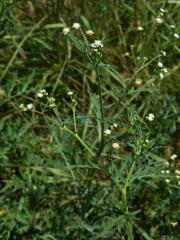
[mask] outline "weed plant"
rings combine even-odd
[[[179,221],[180,179],[178,114],[179,110],[178,54],[180,53],[179,44],[178,24],[179,3],[175,1],[147,1],[143,0],[127,1],[122,0],[116,1],[75,1],[69,0],[23,1],[0,1],[0,132],[0,239],[5,240],[58,240],[62,239],[95,240],[103,239],[126,240],[179,240]]]

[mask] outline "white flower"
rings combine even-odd
[[[70,32],[70,28],[69,27],[65,27],[65,29],[64,27],[62,32],[65,36],[66,35]]]
[[[106,136],[111,134],[111,130],[109,129],[107,129],[104,131],[105,135]]]
[[[160,12],[165,13],[166,12],[165,9],[161,8],[160,7]]]
[[[163,68],[163,63],[162,62],[158,62],[158,67]]]
[[[88,30],[87,29],[86,34],[90,36],[94,35],[94,31],[92,30]]]
[[[157,16],[156,21],[158,24],[162,24],[163,23],[163,19],[159,17],[158,18]]]
[[[167,175],[168,174],[171,172],[168,170],[165,171]]]
[[[143,31],[144,29],[144,28],[140,26],[136,29],[139,31]]]
[[[177,157],[177,155],[176,154],[172,154],[170,158],[171,160],[175,160]]]
[[[174,37],[177,39],[179,39],[179,34],[175,33],[174,32]]]
[[[160,79],[164,79],[164,74],[162,73],[159,74],[160,78]]]
[[[40,90],[37,94],[37,97],[41,98],[46,95],[47,97],[48,94],[45,89]]]
[[[174,228],[177,224],[178,226],[178,222],[171,222],[171,224]]]
[[[175,25],[170,25],[171,29],[175,29]]]
[[[180,175],[180,170],[175,170],[175,174]]]
[[[33,108],[33,104],[32,103],[28,103],[30,104],[27,104],[27,109],[30,110]]]
[[[72,96],[74,94],[72,93],[74,92],[71,91],[67,92],[68,97],[69,96]]]
[[[113,125],[114,128],[117,128],[118,126],[115,122]]]
[[[180,185],[180,181],[178,181],[178,185]]]
[[[178,175],[175,176],[177,177],[175,178],[180,179],[180,176]]]
[[[80,28],[80,24],[78,23],[73,23],[72,27],[76,30],[78,30]]]
[[[165,181],[168,185],[170,183],[170,179],[165,179]]]
[[[161,54],[164,56],[166,56],[166,51],[161,51]]]
[[[102,48],[103,46],[102,42],[100,41],[102,40],[95,40],[94,43],[91,44],[91,47],[94,48]]]
[[[163,170],[160,172],[163,174],[166,172]]]
[[[170,165],[168,161],[166,161],[164,162],[167,167]]]
[[[20,104],[19,108],[20,106],[20,109],[24,109],[25,108],[24,104]]]
[[[149,113],[146,117],[147,120],[151,121],[155,120],[153,119],[155,118],[153,113]]]
[[[113,142],[112,147],[117,150],[118,148],[119,150],[119,146],[120,147],[118,143],[114,143]]]
[[[36,95],[40,98],[44,97],[43,96],[43,93],[40,92]]]
[[[167,68],[163,68],[162,70],[164,73],[168,73],[168,72]]]

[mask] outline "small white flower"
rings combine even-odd
[[[62,32],[65,36],[66,35],[70,32],[70,28],[69,27],[65,27],[65,29],[64,27]]]
[[[166,51],[161,51],[161,53],[164,57],[165,56],[167,55]]]
[[[180,181],[178,181],[178,185],[180,185]]]
[[[37,94],[37,97],[41,98],[46,95],[47,97],[48,94],[45,89],[40,90]]]
[[[20,106],[20,109],[24,109],[25,108],[24,104],[20,104],[19,108]]]
[[[87,30],[86,32],[86,36],[87,35],[91,36],[94,35],[94,31],[92,30]]]
[[[118,148],[119,150],[119,146],[120,147],[118,143],[114,143],[113,142],[112,147],[117,150]]]
[[[80,24],[78,23],[73,23],[72,27],[76,30],[78,30],[80,28]]]
[[[170,158],[171,160],[175,160],[177,157],[177,155],[176,154],[172,154]]]
[[[165,181],[168,185],[170,183],[170,179],[165,179]]]
[[[168,161],[164,161],[165,165],[168,167],[170,165]]]
[[[149,143],[149,140],[147,139],[144,141],[147,143]]]
[[[30,104],[27,104],[27,109],[30,110],[33,108],[33,104],[32,103],[28,103]]]
[[[165,9],[161,8],[160,7],[160,12],[165,13],[166,12]]]
[[[163,68],[162,70],[164,73],[168,73],[168,72],[167,68]]]
[[[171,222],[171,224],[174,228],[177,224],[178,226],[178,222]]]
[[[160,172],[163,174],[166,172],[163,170]]]
[[[158,62],[158,67],[163,68],[163,63],[162,62]]]
[[[175,33],[174,32],[174,37],[177,39],[179,39],[179,34]]]
[[[39,92],[37,95],[37,97],[42,98],[43,97],[43,93]]]
[[[160,78],[160,79],[164,79],[164,74],[162,73],[159,74]]]
[[[170,25],[171,29],[175,29],[175,25]]]
[[[149,113],[146,117],[147,120],[151,121],[155,120],[153,119],[155,118],[153,113]]]
[[[68,97],[69,96],[72,96],[74,94],[72,93],[74,92],[71,91],[67,92]]]
[[[37,186],[35,184],[33,187],[34,190],[37,190]]]
[[[114,128],[117,128],[118,126],[115,122],[113,125]]]
[[[179,179],[180,179],[180,175],[176,175],[176,178]]]
[[[136,29],[139,31],[143,31],[144,29],[144,28],[140,26]]]
[[[105,135],[106,136],[111,134],[111,130],[109,129],[107,129],[104,131]]]
[[[171,172],[168,170],[165,171],[167,175],[168,174]]]
[[[180,170],[175,170],[175,174],[180,175]]]
[[[156,21],[158,24],[162,24],[163,23],[163,19],[159,17],[158,18],[157,16]]]

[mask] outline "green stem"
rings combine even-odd
[[[101,83],[98,70],[98,66],[95,67],[98,83],[98,90],[99,100],[100,106],[101,122],[101,135],[100,146],[98,155],[100,155],[102,150],[104,146],[104,113],[103,109],[102,94],[101,87]]]
[[[73,113],[73,117],[74,129],[75,133],[77,133],[77,129],[76,118],[76,108],[74,106],[72,109]]]
[[[81,143],[81,144],[91,155],[93,158],[95,155],[95,154],[91,149],[83,140],[84,139],[80,139],[82,138],[76,133],[75,133],[68,128],[69,127],[64,126],[63,129],[68,132]]]

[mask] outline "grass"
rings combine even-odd
[[[179,240],[179,171],[179,102],[179,39],[173,36],[178,33],[179,5],[178,1],[147,1],[143,0],[129,1],[74,1],[70,0],[66,1],[23,1],[1,1],[0,30],[0,142],[0,239],[4,240],[93,239],[150,240],[154,239],[171,240]],[[90,44],[96,39],[101,39],[104,46],[101,58],[93,52]],[[75,22],[80,22],[82,30],[72,31],[66,37],[62,33],[63,27],[70,26]],[[32,102],[34,107],[31,111],[24,111],[19,107],[22,103],[26,105]],[[164,23],[158,24],[156,20],[160,13],[160,7],[166,10],[162,17]],[[37,94],[44,88],[48,93],[48,97],[38,98]],[[84,31],[91,29],[95,32],[95,36],[85,36]],[[161,61],[168,72],[164,73],[157,63]],[[153,112],[154,120],[148,122],[147,115]],[[104,130],[111,129],[111,134],[104,137]],[[118,143],[118,150],[112,147],[113,143]],[[142,26],[144,31],[137,31],[138,26]],[[69,91],[74,92],[72,96],[67,95]],[[164,78],[160,79],[160,73],[164,74]],[[113,123],[118,125],[112,128]],[[52,97],[56,100],[54,105]],[[174,30],[171,25],[175,25]]]

